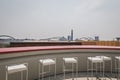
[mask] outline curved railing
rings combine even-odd
[[[36,51],[50,50],[62,50],[75,49],[90,49],[103,50],[120,50],[120,47],[110,46],[39,46],[35,47],[19,47],[5,48],[0,48],[0,54],[9,53],[23,52]]]

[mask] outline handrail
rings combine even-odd
[[[78,49],[90,49],[103,50],[120,50],[120,47],[112,46],[93,46],[89,45],[91,46],[87,45],[83,46],[84,45],[80,46],[73,45],[71,46],[40,46],[26,47],[18,47],[4,48],[0,48],[0,54],[14,53],[19,52],[24,52],[35,51],[39,51],[52,50],[65,50]]]

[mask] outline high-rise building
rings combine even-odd
[[[71,41],[73,41],[73,28],[71,31]]]

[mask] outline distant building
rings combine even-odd
[[[120,41],[120,37],[116,37],[116,40],[119,41]]]
[[[62,37],[53,37],[45,39],[41,39],[38,41],[53,41],[51,42],[56,41],[54,42],[59,41],[67,41],[67,37],[66,39],[63,35]]]
[[[73,28],[71,31],[71,41],[73,41]]]
[[[71,41],[71,37],[72,36],[68,35],[68,41]]]
[[[95,41],[99,41],[99,36],[95,36]]]
[[[64,37],[60,37],[59,40],[60,41],[67,41],[67,39],[63,36]]]

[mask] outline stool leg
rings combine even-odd
[[[92,74],[91,72],[92,80],[93,80],[93,65],[95,63],[92,63],[92,71],[91,69]]]
[[[116,78],[118,77],[116,76],[117,70],[117,64],[116,63],[117,63],[115,58],[115,77]]]
[[[103,62],[103,80],[104,78],[104,60]]]
[[[118,67],[118,63],[119,65],[118,60],[116,60],[116,72],[117,80],[118,80],[118,69],[119,71]]]
[[[50,64],[49,66],[49,74],[50,72]],[[50,76],[49,75],[49,80],[50,80]]]
[[[96,64],[96,80],[97,80],[97,62]]]
[[[40,80],[40,62],[38,66],[39,68],[37,69],[39,69],[38,73],[39,79]]]
[[[72,80],[74,80],[74,71],[73,73],[74,69],[74,63],[72,63]]]
[[[103,62],[100,62],[101,72],[100,71],[101,75],[100,77],[102,78],[103,76]]]
[[[23,80],[23,71],[21,71],[21,80]]]
[[[44,80],[43,77],[44,79],[43,75],[44,77],[44,66],[42,64],[42,80]]]
[[[55,64],[55,80],[56,78],[56,62]]]
[[[100,72],[99,70],[101,76],[101,61],[99,65],[100,65]]]
[[[117,75],[116,73],[117,79],[118,80],[118,74],[119,66],[119,62],[120,61],[116,60],[116,71]]]
[[[27,69],[26,80],[28,80],[28,67]]]
[[[76,64],[76,80],[77,80],[78,76],[78,61]]]
[[[111,74],[113,77],[112,70],[112,57],[111,60]]]
[[[64,80],[65,80],[65,63],[63,61],[63,68],[64,76]]]
[[[8,74],[6,70],[6,80],[8,80]]]
[[[120,77],[120,68],[119,70],[120,66],[120,61],[118,59],[118,80]]]
[[[116,60],[116,74],[117,80],[118,80],[118,69],[119,71],[118,66],[118,60]]]
[[[88,66],[89,63],[87,59],[87,80],[88,80],[88,74],[89,64]]]

